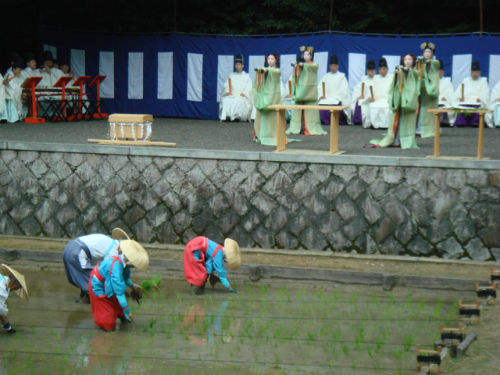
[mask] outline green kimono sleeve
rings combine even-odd
[[[435,60],[431,60],[428,64],[430,65],[429,69],[424,69],[423,81],[422,85],[426,92],[429,97],[436,98],[439,96],[439,76],[438,72],[439,68],[439,61]]]
[[[295,102],[317,102],[318,98],[317,80],[318,66],[317,64],[307,64],[307,63],[302,66],[302,70],[297,83],[293,77],[292,80],[292,91]]]
[[[416,111],[418,104],[419,88],[418,79],[418,72],[413,69],[409,69],[408,73],[405,80],[404,88],[401,94],[401,109],[408,111]]]
[[[264,80],[261,82],[259,82],[259,74],[255,74],[253,89],[254,105],[256,109],[261,110],[266,108],[271,105],[281,103],[281,93],[280,84],[281,74],[280,69],[268,68],[267,72],[263,73],[264,75]]]

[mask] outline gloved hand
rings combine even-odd
[[[231,293],[238,294],[238,292],[232,288],[229,289],[229,290]]]
[[[142,299],[143,295],[142,288],[139,286],[137,285],[133,287],[131,292],[131,296],[136,302],[140,304],[140,300]]]

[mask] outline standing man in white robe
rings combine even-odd
[[[494,87],[491,92],[489,109],[493,111],[493,113],[487,113],[485,116],[485,120],[486,124],[490,127],[500,127],[500,80]]]
[[[5,109],[1,115],[1,119],[5,120],[11,124],[23,119],[22,112],[22,85],[24,81],[22,74],[22,70],[24,67],[24,63],[21,58],[17,57],[14,61],[11,69],[5,76],[2,82],[5,92]]]
[[[444,65],[441,59],[438,64],[440,64],[438,72],[440,80],[439,83],[439,95],[438,108],[452,108],[454,101],[454,90],[451,81],[451,77],[445,77]],[[448,125],[453,126],[457,115],[453,112],[448,113],[442,113],[440,116],[440,123]]]
[[[329,65],[330,71],[321,80],[318,85],[318,89],[319,105],[345,105],[349,106],[351,102],[351,97],[348,82],[344,73],[339,72],[339,67],[338,58],[335,54],[330,57]],[[351,121],[351,112],[349,107],[342,112],[340,112],[339,121],[339,125],[348,125]],[[320,111],[320,119],[323,124],[330,124],[330,111]],[[325,84],[325,95],[323,95],[323,81]]]
[[[486,77],[481,77],[481,71],[479,61],[474,61],[471,66],[471,76],[464,79],[460,85],[457,88],[455,92],[455,106],[467,108],[476,108],[480,107],[489,108],[489,103],[490,95],[488,83]],[[465,114],[459,114],[455,121],[455,126],[464,126],[469,125],[477,126],[479,122],[479,114],[473,114],[469,116],[465,116]],[[462,86],[463,88],[463,98],[462,95]]]
[[[245,121],[249,121],[253,105],[252,92],[252,82],[249,74],[243,71],[244,65],[242,55],[237,55],[235,59],[235,72],[232,73],[226,81],[224,85],[224,91],[221,99],[219,113],[219,117],[222,122],[229,118],[231,122],[236,120]]]
[[[376,72],[376,66],[374,60],[367,61],[366,74],[362,79],[354,88],[352,98],[352,102],[350,103],[350,107],[352,115],[352,121],[353,125],[361,125],[365,128],[371,128],[370,115],[370,105],[375,101],[374,92],[374,79]],[[373,96],[370,94],[373,93]]]

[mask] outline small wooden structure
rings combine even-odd
[[[330,111],[330,145],[329,154],[341,154],[344,152],[339,150],[338,146],[339,134],[339,111],[344,110],[348,106],[310,105],[296,105],[276,104],[267,107],[267,109],[273,109],[278,112],[276,130],[277,144],[276,151],[278,152],[285,151],[286,135],[286,128],[285,111],[286,109],[309,110],[326,110]]]
[[[428,113],[429,112],[434,114],[435,134],[434,141],[434,154],[427,157],[440,157],[440,113],[451,113],[455,112],[462,113],[475,113],[479,114],[479,122],[477,154],[476,159],[483,159],[483,150],[484,128],[484,116],[486,113],[493,112],[490,110],[481,110],[472,108],[468,109],[454,109],[437,108],[433,109],[428,109]]]
[[[493,282],[489,285],[481,285],[480,286],[478,282],[475,283],[477,297],[480,299],[486,299],[488,303],[489,302],[492,303],[496,303],[498,302],[496,288],[497,290],[497,283]]]
[[[457,345],[459,343],[463,341],[465,336],[464,333],[463,323],[460,321],[458,328],[450,328],[446,327],[442,324],[440,324],[440,328],[441,336],[440,335],[442,345],[445,346]]]
[[[417,370],[420,371],[434,372],[441,375],[441,355],[442,347],[440,346],[437,347],[437,350],[422,350],[420,346],[421,345],[417,345]]]
[[[490,278],[491,282],[500,281],[500,270],[496,270],[492,268],[494,267],[490,267]]]
[[[110,140],[94,139],[88,139],[88,142],[93,143],[120,145],[160,146],[176,146],[176,143],[164,142],[151,142],[153,123],[153,116],[149,114],[112,114],[108,117],[109,129],[109,134]]]
[[[462,300],[458,300],[459,319],[466,322],[474,323],[472,322],[479,323],[480,321],[480,309],[481,301],[477,300],[475,304],[466,304],[462,303]]]

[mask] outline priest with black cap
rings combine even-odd
[[[26,66],[23,71],[23,75],[25,79],[37,76],[42,76],[38,68],[37,70],[37,63],[35,55],[31,52],[26,53]]]
[[[465,78],[455,91],[455,106],[466,108],[477,108],[482,107],[487,108],[489,105],[489,97],[490,95],[488,82],[486,77],[481,77],[481,69],[478,61],[473,61],[471,67],[471,73],[470,77]],[[477,126],[479,123],[479,114],[474,114],[465,116],[465,114],[459,114],[456,119],[455,126]]]
[[[374,79],[376,72],[376,65],[374,60],[368,60],[366,67],[366,74],[358,84],[354,88],[352,97],[353,99],[350,105],[352,113],[352,121],[353,125],[361,125],[365,128],[370,128],[371,126],[369,111],[370,113],[370,104],[375,101],[374,88]]]
[[[231,121],[249,121],[253,105],[252,92],[252,82],[248,73],[244,71],[244,63],[242,54],[238,54],[235,58],[235,71],[229,76],[224,85],[224,90],[221,97],[219,112],[219,117],[221,121],[225,121],[228,119]]]
[[[370,105],[370,110],[369,114],[370,118],[370,123],[373,128],[387,128],[391,112],[389,108],[388,95],[390,86],[392,79],[392,74],[388,73],[388,67],[386,59],[383,57],[379,59],[378,68],[379,73],[374,77],[373,88],[375,100]]]
[[[329,66],[330,70],[321,80],[318,85],[319,105],[344,105],[349,106],[351,101],[351,97],[348,82],[345,74],[339,71],[339,61],[337,55],[333,55],[330,57]],[[348,106],[344,111],[340,112],[339,121],[339,125],[347,125],[351,120],[351,112]],[[320,119],[323,124],[330,124],[330,111],[320,111]],[[323,94],[323,84],[325,89]]]

